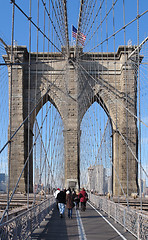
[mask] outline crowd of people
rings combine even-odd
[[[58,187],[54,194],[54,196],[56,200],[57,208],[59,212],[61,218],[62,218],[65,210],[65,206],[68,210],[68,216],[71,220],[72,219],[72,215],[73,209],[76,205],[76,209],[79,209],[79,202],[81,205],[81,211],[85,211],[86,209],[86,203],[88,199],[88,196],[84,188],[81,189],[81,191],[75,191],[74,189],[68,188],[67,190],[65,189],[61,189],[61,191]]]

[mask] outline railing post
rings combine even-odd
[[[30,214],[30,233],[32,233],[32,227],[33,215],[33,211],[31,209]]]
[[[111,216],[111,204],[109,200],[108,200],[109,212],[109,219]]]
[[[49,210],[52,203],[53,205],[54,201],[52,197],[50,200],[51,201],[45,201],[34,207],[21,214],[5,223],[0,228],[0,239],[22,239],[22,235],[23,237],[23,239],[29,239],[30,236],[35,227],[40,226],[41,221],[42,221]],[[24,222],[24,217],[27,220],[25,221]]]
[[[100,200],[98,196],[96,197],[97,199],[97,208],[99,208],[99,207],[100,201],[99,203]]]
[[[138,214],[137,221],[137,239],[140,240],[140,222],[139,213],[136,214]]]
[[[117,205],[115,203],[115,224],[117,221],[117,213],[116,215],[117,211]]]
[[[17,232],[18,228],[17,230],[18,227],[17,220],[15,220],[15,227],[16,225],[14,232],[14,238],[17,238],[18,230]]]
[[[52,204],[51,200],[50,202],[50,197],[49,200],[49,213],[51,209],[50,204]]]
[[[124,231],[126,231],[126,211],[125,213],[126,210],[124,208]]]

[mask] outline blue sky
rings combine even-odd
[[[4,38],[9,45],[11,42],[11,27],[12,9],[12,5],[9,0],[1,0],[0,15],[0,33]],[[15,20],[14,39],[17,41],[19,45],[24,45],[28,46],[29,38],[28,40],[28,35],[29,23],[22,14],[16,8],[15,13]],[[69,34],[69,39],[71,39],[71,26],[72,24],[77,27],[78,23],[80,0],[68,0],[67,3],[68,12]],[[135,18],[137,13],[137,0],[131,0],[129,1],[125,0],[125,23],[129,22]],[[118,0],[115,6],[115,31],[119,29],[123,26],[123,0]],[[134,44],[138,43],[137,42],[137,38],[136,34],[137,28],[136,21],[135,24],[131,24],[126,31],[126,44],[130,38]],[[147,35],[148,31],[145,25],[146,22],[148,22],[148,14],[144,14],[146,15],[139,20],[140,24],[140,43]],[[29,15],[29,0],[22,1],[20,0],[16,0],[16,3]],[[148,0],[139,0],[139,12],[140,14],[145,11],[148,7]],[[32,0],[32,20],[36,21],[37,10],[36,6],[37,0]],[[121,39],[123,39],[123,30],[121,33],[117,34],[116,39],[116,49],[119,44],[123,44],[123,40],[121,43]],[[108,19],[109,24],[108,31],[109,35],[113,34],[112,33],[112,20],[109,16]],[[36,40],[34,36],[36,36],[34,28],[32,28],[32,42],[35,42]],[[112,50],[113,40],[109,40],[109,45]],[[43,19],[40,14],[40,25],[42,28]],[[105,7],[104,7],[101,14],[103,19],[105,12]],[[108,1],[108,11],[111,6],[112,1]],[[105,38],[105,29],[103,31],[103,38]],[[32,50],[35,50],[34,44],[32,44]],[[91,46],[89,44],[90,49],[93,45],[92,43]],[[41,11],[42,16],[44,11]],[[111,18],[112,18],[112,14],[110,14]],[[103,26],[105,28],[105,22]]]
[[[1,18],[0,25],[0,34],[3,35],[7,42],[10,43],[11,41],[11,29],[12,9],[12,5],[9,0],[1,0],[0,15],[0,20]],[[79,13],[79,9],[80,1],[78,0],[73,1],[69,0],[67,3],[68,10],[69,26],[73,25],[77,26],[78,19]],[[19,11],[15,11],[17,19],[19,19],[18,23],[16,23],[16,28],[20,28],[19,29],[18,35],[17,33],[15,33],[16,37],[16,41],[17,40],[19,44],[25,45],[27,39],[24,39],[24,33],[26,32],[28,33],[27,25],[26,20],[24,22],[24,18],[17,12]],[[28,12],[29,8],[29,1],[27,0],[23,1],[19,1],[17,0],[16,3],[20,4],[23,8],[24,9]],[[32,11],[35,12],[36,8]],[[26,29],[23,27],[26,26]]]

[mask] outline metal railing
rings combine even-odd
[[[55,202],[55,198],[52,196],[50,196],[50,197],[39,204],[31,208],[23,213],[12,219],[0,225],[0,239],[5,240],[16,239],[20,239],[24,240],[29,238],[29,237],[36,227],[38,227],[45,217],[49,212],[53,206],[53,205]]]
[[[115,203],[105,198],[89,193],[89,200],[98,208],[104,212],[108,214],[108,216],[112,218],[117,222],[123,226],[125,230],[129,231],[132,234],[138,239],[141,240],[148,240],[148,215],[143,214],[135,210],[128,207],[126,207],[120,204]]]

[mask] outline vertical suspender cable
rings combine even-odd
[[[100,1],[100,22],[101,30],[100,28],[101,40],[100,38],[101,42],[101,59],[102,57],[101,62],[101,66],[102,64],[101,69],[101,74],[103,77],[103,50],[102,35],[102,11],[101,0]],[[102,115],[101,113],[100,122],[100,142],[101,144],[102,136],[102,127],[103,123],[102,125],[103,121]],[[103,156],[103,150],[101,146],[101,153],[100,160],[101,160],[99,168],[101,172],[103,168],[103,160],[102,162],[103,158],[102,160]],[[101,183],[103,181],[100,181],[100,190],[102,194]],[[100,177],[103,177],[102,172],[101,174],[102,176]]]
[[[36,70],[35,75],[36,73],[35,82],[35,105],[36,107],[37,101],[37,90],[38,74],[38,51],[39,35],[38,37],[39,33],[39,31],[37,28],[37,42],[36,49],[37,47],[36,60]],[[35,180],[38,180],[38,175],[37,177],[38,171],[37,155],[37,148],[35,143],[34,152],[34,157],[35,155],[34,160],[34,187],[36,183],[38,187],[38,182],[35,182]],[[38,0],[37,9],[37,25],[39,28],[39,0]],[[36,194],[37,192],[37,188],[35,192],[34,190],[34,203],[35,201]],[[35,135],[34,139],[36,139],[36,123],[35,126]],[[35,120],[36,118],[37,111],[36,108],[35,109]]]
[[[44,155],[45,160],[45,164],[44,171],[45,174],[44,178],[45,176],[44,181],[44,190],[45,192],[44,197],[46,197],[46,165],[47,161],[46,156],[46,151],[45,153],[45,157]],[[45,74],[45,69],[44,65],[45,57],[45,35],[43,38],[43,74]],[[45,0],[44,5],[44,35],[45,33],[45,24],[46,20],[45,22],[46,12],[46,0]],[[45,148],[47,144],[47,131],[45,130],[46,131],[45,136]],[[46,128],[47,126],[47,115],[46,117]],[[47,112],[47,102],[46,104],[46,114]],[[45,87],[46,89],[47,85],[47,83]],[[42,137],[43,139],[43,134]],[[43,106],[42,107],[43,109]]]
[[[47,180],[48,180],[47,177],[47,156],[48,158],[47,153],[47,135],[48,121],[47,115],[48,109],[48,96],[46,93],[46,128],[45,132],[46,130],[45,137],[45,146],[46,150],[45,157],[46,161],[45,159],[45,196],[47,192],[47,190],[48,183]],[[46,92],[48,88],[48,82],[46,79]],[[47,59],[48,62],[49,51],[47,54],[46,60]],[[48,34],[49,36],[49,31]],[[49,190],[49,187],[48,188]]]
[[[49,185],[48,189],[48,193],[50,194],[49,190],[49,186],[51,191],[51,185],[50,181],[51,177],[50,176],[51,172],[49,167],[51,166],[49,164],[48,166],[48,187]],[[50,20],[48,20],[48,39],[50,35]],[[48,42],[48,62],[49,60],[49,40]],[[49,120],[48,118],[49,130],[48,132],[49,134],[50,137],[50,127]],[[49,1],[49,10],[48,11],[50,15],[50,0]],[[49,152],[49,162],[50,164],[50,150]],[[50,144],[49,147],[50,149]],[[49,104],[50,106],[50,103]]]
[[[52,157],[53,165],[52,163],[53,170],[52,168],[53,174],[54,182],[55,180],[55,172],[54,171],[55,165],[54,161],[55,157],[55,126],[57,125],[54,125],[53,132],[53,137],[52,152]],[[54,106],[52,106],[53,112],[52,116],[53,118],[52,120],[54,124],[55,122],[55,115]],[[53,42],[56,41],[55,35],[55,31],[53,31]],[[54,10],[52,7],[52,19],[54,19],[55,15],[54,14]],[[53,45],[53,53],[56,53],[55,52],[55,48]],[[53,54],[53,58],[54,58],[54,54]],[[54,61],[53,62],[54,64]]]
[[[53,168],[52,164],[53,166],[52,155],[52,148],[53,146],[52,141],[53,141],[51,138],[50,145],[50,153],[51,167],[51,174],[52,172],[51,180],[52,188],[54,183],[52,182],[54,181],[53,176],[53,171],[52,166]],[[52,119],[53,115],[53,105],[51,105],[51,118],[50,119],[51,125],[53,128],[52,124],[53,126],[53,120],[52,122],[53,117]],[[53,27],[51,30],[51,38],[53,42]],[[53,67],[53,56],[51,60],[52,64],[51,62],[51,67]],[[53,11],[51,8],[51,14],[53,20]],[[51,54],[53,51],[53,44],[51,47]],[[53,75],[51,75],[51,83],[53,80]],[[53,131],[53,129],[50,130]]]
[[[139,51],[140,51],[139,48],[139,0],[137,0],[137,47],[138,45],[137,51],[137,55],[138,59],[137,64],[138,64],[137,68],[138,74],[138,99],[139,105],[138,103],[139,111],[139,119],[141,119],[141,100],[140,96],[141,92],[140,91],[140,71],[139,64],[140,66]],[[142,210],[142,183],[141,185],[142,181],[142,176],[141,161],[141,121],[139,121],[139,142],[138,140],[139,144],[139,154],[140,170],[140,202],[141,212]]]
[[[42,174],[42,169],[43,165],[42,167],[43,161],[42,162],[43,158],[43,150],[42,152],[43,148],[42,150],[43,146],[41,141],[40,148],[40,194],[43,187],[42,182],[43,181]],[[45,39],[45,35],[43,37],[43,57],[42,68],[41,72],[42,70],[42,78],[44,75],[44,49]],[[43,1],[44,14],[43,15],[43,33],[45,34],[45,29],[44,25],[45,17],[45,2]],[[42,97],[41,106],[41,124],[43,121],[43,99]],[[42,127],[41,129],[41,134],[40,138],[42,139],[43,129]],[[40,195],[40,201],[41,199],[41,193]]]
[[[107,42],[106,40],[107,48],[107,52],[106,50],[107,54],[107,69],[108,83],[109,81],[109,61],[108,57],[109,59],[108,54],[108,22],[107,7],[107,0],[105,0],[106,17],[106,36]],[[109,153],[111,153],[112,152],[112,155],[112,156],[109,156],[109,159],[112,157],[111,161],[113,161],[113,153],[112,149],[111,140],[111,136],[112,138],[113,139],[112,135],[113,137],[113,135],[113,128],[112,130],[112,134],[109,135]],[[112,185],[108,187],[109,194],[112,194],[113,192],[113,188],[112,184],[110,184]],[[111,172],[111,166],[112,168],[114,167],[113,166],[111,163],[110,166],[111,164],[110,168],[110,172],[112,175],[112,183],[113,181],[113,169],[112,170]],[[108,110],[110,113],[110,102],[109,100],[109,105]],[[109,84],[108,86],[108,93],[109,91]],[[111,189],[110,188],[111,186]]]
[[[13,81],[12,76],[13,73],[12,72],[13,54],[13,50],[14,34],[14,20],[15,6],[13,1],[12,10],[12,25],[11,42],[11,60],[10,58],[11,63],[11,67],[10,84],[10,104],[9,117],[10,121],[9,123],[10,127],[9,132],[10,130],[10,136],[11,138],[12,119],[12,79]],[[7,210],[8,208],[7,215],[7,219],[8,221],[9,205],[9,201],[10,185],[10,176],[11,160],[11,140],[9,143],[9,154],[8,158],[9,156],[8,165],[8,182],[7,199]]]
[[[27,167],[28,165],[27,176],[27,208],[29,208],[29,197],[30,185],[29,187],[30,183],[30,172],[29,174],[30,170],[30,158],[29,154],[30,148],[30,114],[29,116],[30,112],[30,87],[31,71],[31,0],[30,1],[30,8],[29,12],[30,10],[29,17],[29,67],[28,71],[29,69],[28,76],[28,155],[29,159],[28,163]]]
[[[115,34],[113,38],[114,44],[114,63],[115,79],[115,92],[117,88],[116,73],[116,66],[115,51],[116,53],[115,46]],[[118,143],[118,139],[116,135],[116,143],[115,141],[117,152],[117,156],[116,161],[118,161],[117,164],[117,172],[119,176],[119,154]],[[114,0],[112,1],[113,9],[112,7],[113,11],[113,33],[115,33],[115,21],[114,10],[114,6],[115,4]],[[116,133],[114,134],[118,134],[117,128],[118,130],[117,123],[117,112],[118,108],[117,103],[117,93],[116,96]],[[120,191],[119,187],[120,187],[118,183],[118,203],[119,201],[119,189]]]
[[[97,119],[98,121],[97,117],[98,103],[97,105],[95,101],[94,116],[94,130],[93,130],[95,135],[94,137],[95,141],[94,148],[94,164],[95,162],[97,150],[97,146],[98,142],[97,140],[98,134],[97,123]],[[95,9],[96,9],[97,12],[97,2],[96,3],[96,8],[94,8],[93,9],[93,22],[95,17]],[[95,67],[94,71],[95,69],[95,80],[97,77],[98,71],[97,73],[98,67],[95,66],[94,69]],[[95,92],[93,94],[94,96],[94,100],[96,100],[95,97]],[[94,38],[94,46],[95,44],[96,38]],[[94,63],[95,61],[95,55],[94,57]],[[95,21],[96,23],[97,26],[97,21]],[[95,25],[94,26],[95,28]]]
[[[127,143],[126,148],[126,158],[127,162],[126,166],[127,172],[127,198],[126,198],[128,202],[127,203],[127,207],[129,207],[129,199],[128,201],[129,193],[128,189],[129,185],[129,163],[128,148],[128,112],[126,109],[126,139]],[[126,96],[126,107],[128,110],[128,86],[129,88],[128,81],[127,72],[126,68],[127,64],[126,61],[127,63],[126,56],[126,35],[125,28],[124,29],[124,58],[125,74],[125,80]],[[125,26],[125,1],[123,0],[123,25]]]

